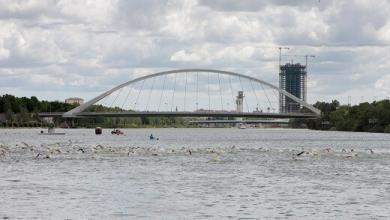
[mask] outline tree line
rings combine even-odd
[[[318,102],[313,105],[317,108],[320,109],[322,113],[320,118],[312,120],[297,119],[292,121],[291,126],[298,126],[304,125],[310,129],[323,130],[353,131],[370,132],[383,132],[390,133],[390,100],[375,101],[371,103],[366,102],[354,106],[342,105],[336,100],[330,102]],[[12,95],[7,94],[0,96],[0,126],[5,127],[28,127],[47,126],[47,122],[38,117],[38,112],[66,112],[77,106],[77,104],[70,104],[58,101],[40,101],[37,97],[33,96],[29,98],[25,97],[16,97]],[[58,118],[54,121],[58,124],[65,123],[72,127],[94,127],[98,126],[107,127],[122,127],[126,128],[149,127],[187,127],[191,126],[183,118],[169,117],[138,117],[130,118],[126,117],[120,118],[98,117],[94,118],[90,118],[74,119],[70,121],[63,121],[66,119]],[[125,111],[119,107],[112,108],[100,105],[93,105],[87,111],[99,112],[110,111]]]
[[[313,105],[322,111],[321,117],[315,120],[306,120],[307,127],[311,129],[324,130],[351,131],[362,132],[371,132],[390,133],[390,100],[375,101],[371,103],[365,102],[354,106],[342,105],[336,100],[329,103],[325,102],[318,102]]]
[[[78,104],[71,104],[58,101],[41,101],[35,96],[29,97],[16,97],[9,94],[0,96],[0,126],[5,127],[31,127],[48,126],[49,121],[43,120],[37,115],[41,112],[66,112],[78,106]],[[186,127],[190,126],[186,121],[180,118],[170,117],[149,117],[119,118],[98,117],[94,118],[80,118],[68,120],[60,118],[56,118],[54,122],[57,125],[61,125],[65,127],[94,127],[98,126],[105,127],[121,127],[126,128],[149,127]],[[108,111],[115,112],[125,111],[122,109],[117,107],[113,108],[100,105],[93,105],[86,111],[101,112]]]

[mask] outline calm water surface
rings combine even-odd
[[[124,129],[125,136],[110,135],[107,128],[102,136],[95,136],[93,130],[84,129],[70,130],[56,130],[67,134],[62,136],[39,135],[39,129],[0,129],[0,218],[19,219],[175,219],[236,219],[240,218],[269,219],[390,219],[390,135],[382,134],[312,131],[308,130],[268,129]],[[151,132],[160,140],[148,140]]]

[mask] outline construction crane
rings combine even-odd
[[[279,65],[278,67],[280,72],[281,62],[282,54],[282,50],[287,50],[291,49],[289,47],[277,46],[259,46],[255,48],[269,48],[278,49],[279,51]]]
[[[282,50],[285,49],[285,50],[289,50],[291,48],[287,47],[278,47],[279,51],[279,68],[280,70],[281,64]]]
[[[315,55],[304,55],[290,54],[286,54],[288,55],[284,55],[282,56],[295,57],[305,57],[305,66],[307,67],[308,62],[308,58],[315,58]]]

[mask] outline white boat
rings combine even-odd
[[[67,133],[40,133],[40,135],[64,135]]]
[[[241,129],[246,129],[247,128],[245,124],[241,123],[239,125],[238,123],[238,128]]]
[[[55,132],[55,130],[53,126],[51,126],[48,128],[48,132],[46,134],[42,129],[40,133],[42,135],[65,135],[65,133]]]

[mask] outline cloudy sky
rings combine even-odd
[[[182,68],[210,68],[233,71],[257,77],[274,84],[278,83],[278,50],[272,47],[281,45],[291,47],[285,54],[312,54],[317,57],[309,61],[309,101],[337,99],[345,103],[351,95],[352,102],[369,101],[390,97],[390,0],[346,0],[162,0],[0,0],[0,94],[9,93],[19,96],[29,96],[34,95],[41,99],[60,100],[72,96],[78,96],[86,99],[91,98],[112,87],[135,77],[160,71]],[[284,61],[305,62],[302,57],[283,57]]]

